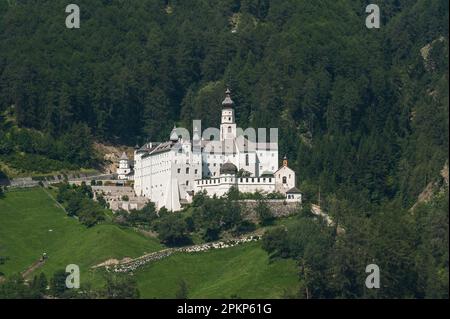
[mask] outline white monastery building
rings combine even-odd
[[[231,98],[231,93],[227,89],[225,98],[222,104],[222,113],[219,138],[206,140],[199,135],[198,128],[194,127],[193,138],[185,139],[176,127],[172,130],[169,141],[161,143],[150,142],[135,150],[134,159],[134,189],[137,196],[145,196],[155,203],[158,209],[164,207],[175,212],[181,209],[182,204],[191,202],[194,194],[198,192],[206,191],[208,195],[224,196],[233,185],[242,192],[254,192],[258,191],[264,193],[279,192],[286,195],[286,201],[295,202],[301,202],[301,193],[295,186],[295,172],[288,167],[288,160],[284,158],[282,167],[278,169],[279,164],[278,143],[252,141],[244,135],[238,135],[235,119],[234,103]]]

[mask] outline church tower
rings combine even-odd
[[[283,159],[283,165],[281,166],[285,167],[288,167],[288,160],[286,154]]]
[[[222,103],[222,113],[220,129],[220,140],[222,141],[236,138],[236,128],[234,108],[234,103],[231,98],[231,93],[229,89],[225,91],[226,96]]]

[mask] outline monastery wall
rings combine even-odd
[[[284,217],[289,216],[295,214],[299,212],[301,208],[301,204],[298,202],[289,202],[285,200],[279,199],[275,199],[273,200],[266,200],[267,205],[268,205],[275,217]],[[258,200],[241,200],[240,202],[242,209],[242,214],[244,218],[255,222],[258,220],[258,216],[256,212],[256,208],[258,204]]]

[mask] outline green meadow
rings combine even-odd
[[[67,216],[41,188],[11,191],[6,193],[6,197],[0,200],[0,255],[9,258],[0,269],[6,276],[23,271],[37,261],[44,252],[49,256],[45,264],[32,274],[39,274],[42,270],[49,279],[56,270],[63,269],[69,264],[76,264],[80,266],[82,283],[90,283],[98,288],[103,282],[103,270],[91,270],[91,266],[112,258],[135,257],[165,248],[155,239],[146,237],[134,230],[107,223],[88,228],[82,225],[75,219]],[[213,250],[206,252],[185,254],[178,253],[159,261],[148,264],[134,273],[142,298],[174,298],[179,288],[180,281],[184,280],[187,284],[189,298],[228,298],[232,297],[251,298],[281,298],[285,291],[292,292],[298,287],[297,270],[293,260],[270,260],[266,252],[260,247],[260,243],[255,242],[227,249]]]
[[[188,298],[282,298],[285,292],[294,292],[298,287],[298,279],[296,266],[294,260],[278,260],[270,261],[266,252],[260,248],[260,243],[249,243],[226,249],[220,249],[204,252],[185,254],[177,254],[170,257],[148,265],[137,271],[136,276],[142,298],[174,298],[179,288],[180,281],[183,280],[188,285]]]
[[[57,269],[65,269],[67,264],[78,264],[82,273],[88,273],[91,266],[111,258],[136,257],[145,253],[158,250],[162,247],[157,240],[148,238],[130,229],[121,228],[111,224],[103,224],[88,228],[82,225],[75,219],[66,215],[48,196],[41,188],[28,189],[30,190],[11,191],[7,193],[5,198],[0,200],[0,256],[8,257],[7,261],[0,269],[6,276],[25,270],[42,256],[44,252],[48,255],[48,260],[41,269],[50,277]]]

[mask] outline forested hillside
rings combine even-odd
[[[385,264],[393,281],[384,296],[448,296],[448,215],[448,187],[439,175],[448,160],[448,22],[449,2],[445,0],[379,0],[382,20],[380,29],[367,29],[365,7],[370,1],[355,0],[329,1],[290,0],[202,0],[76,1],[81,9],[81,28],[69,30],[65,26],[67,1],[60,0],[0,1],[0,113],[13,118],[19,130],[26,128],[64,145],[64,140],[94,140],[132,145],[146,141],[166,139],[174,123],[190,127],[192,119],[202,119],[203,128],[218,125],[220,105],[226,86],[232,89],[239,127],[279,127],[280,154],[287,154],[307,200],[317,201],[320,187],[324,207],[337,219],[347,226],[347,234],[332,255],[343,263],[359,249],[372,247],[356,264],[348,264],[342,273],[355,271],[370,258],[379,258],[386,251],[402,251],[403,255]],[[47,154],[37,143],[25,148],[17,132],[5,125],[0,132],[0,157],[14,156],[17,152]],[[88,144],[77,145],[72,157],[65,158],[64,147],[49,158],[79,166],[92,164],[93,156]],[[427,204],[420,205],[413,215],[409,210],[427,186],[432,189]],[[343,283],[355,296],[361,296],[359,283]],[[412,269],[408,276],[400,274],[398,269]],[[401,290],[393,288],[399,282],[406,283]],[[400,242],[404,250],[392,248]],[[321,296],[337,296],[330,293],[322,292]]]
[[[411,204],[419,193],[444,165],[448,148],[448,63],[448,2],[444,0],[424,1],[381,1],[382,25],[379,30],[365,28],[365,1],[271,1],[267,0],[169,1],[79,1],[82,28],[70,30],[65,27],[65,1],[19,1],[0,2],[0,107],[3,111],[12,106],[19,126],[37,129],[54,137],[69,132],[74,125],[86,124],[97,140],[135,144],[148,140],[164,140],[175,121],[189,126],[192,118],[202,118],[204,127],[218,124],[218,113],[225,86],[231,86],[237,107],[237,118],[241,127],[280,127],[281,152],[293,159],[301,180],[321,185],[326,193],[344,187],[350,193],[361,194],[371,202],[395,197],[399,192],[406,203]],[[419,50],[431,44],[426,62]],[[84,165],[89,160],[74,159]]]

